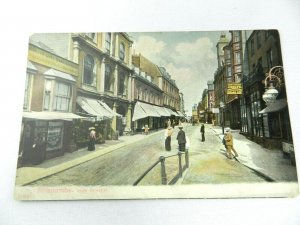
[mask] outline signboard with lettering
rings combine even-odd
[[[56,69],[75,76],[78,76],[78,64],[75,63],[63,58],[46,51],[37,47],[33,45],[29,45],[28,59],[31,61]]]
[[[227,88],[227,94],[230,95],[241,95],[243,92],[242,84],[240,83],[228,83]]]

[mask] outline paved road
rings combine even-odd
[[[77,166],[65,171],[43,179],[31,184],[32,186],[81,185],[132,185],[137,178],[162,155],[167,156],[174,155],[178,153],[176,138],[178,130],[176,127],[172,139],[172,151],[167,153],[164,149],[164,132],[160,131],[152,135],[146,136],[143,140],[127,146]],[[208,124],[206,128],[206,141],[201,143],[200,136],[200,126],[195,126],[187,125],[184,129],[191,142],[190,153],[190,160],[191,164],[190,168],[186,173],[182,182],[183,184],[216,183],[262,182],[266,181],[250,170],[234,160],[230,160],[225,157],[225,151],[219,139]],[[140,185],[159,185],[161,181],[160,174],[160,168],[158,165],[152,172],[147,175]],[[166,158],[166,164],[167,176],[168,182],[178,172],[178,157]]]

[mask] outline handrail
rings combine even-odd
[[[180,150],[177,154],[164,157],[165,156],[160,156],[159,159],[146,170],[133,184],[133,186],[135,186],[159,163],[161,163],[161,180],[163,185],[167,185],[167,177],[165,167],[165,159],[170,158],[176,156],[178,156],[179,164],[179,171],[177,175],[170,181],[170,184],[174,184],[178,179],[180,177],[182,177],[182,173],[186,170],[185,169],[189,168],[189,161],[188,152],[187,150],[184,152],[180,152]],[[186,165],[182,166],[181,155],[184,154],[185,154],[185,164]]]
[[[135,186],[149,173],[157,164],[161,162],[161,159],[160,158],[146,170],[134,183],[133,185]]]

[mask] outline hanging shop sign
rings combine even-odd
[[[241,95],[243,91],[242,84],[240,83],[228,83],[227,88],[227,94],[230,95]]]

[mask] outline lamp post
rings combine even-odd
[[[222,114],[222,134],[224,134],[224,130],[225,120],[225,113],[224,112],[225,106],[224,102],[221,101],[219,107],[221,108]]]
[[[264,81],[265,87],[265,92],[262,97],[268,106],[269,105],[275,102],[279,92],[278,91],[277,89],[279,89],[281,85],[281,79],[283,75],[283,67],[281,66],[276,66],[272,68],[271,68],[269,72],[269,73],[266,74],[266,77]]]

